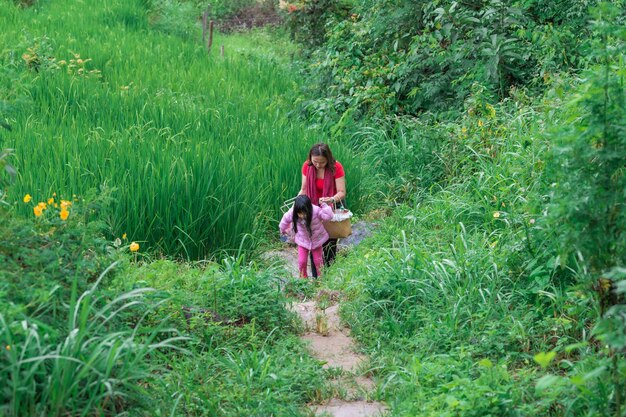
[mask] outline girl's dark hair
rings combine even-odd
[[[313,165],[312,160],[312,156],[321,156],[327,159],[327,164],[326,168],[330,170],[334,175],[335,171],[335,160],[329,146],[324,143],[317,143],[311,147],[309,152],[308,161],[309,165]]]
[[[297,213],[305,213],[305,221],[306,227],[310,235],[312,234],[311,227],[311,223],[313,215],[313,208],[312,203],[310,199],[307,195],[300,195],[295,198],[293,209],[293,216],[292,220],[294,233],[297,233],[298,229],[297,228],[299,218]]]

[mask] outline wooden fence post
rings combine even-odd
[[[221,45],[220,52],[222,59],[224,56],[224,45]]]
[[[210,52],[212,46],[213,38],[213,33],[214,23],[212,19],[209,23],[209,34],[207,46],[207,50]]]

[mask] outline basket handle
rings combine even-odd
[[[295,197],[293,197],[284,201],[280,208],[282,213],[286,213],[291,207],[294,203],[297,196]]]
[[[343,199],[342,199],[338,201],[333,201],[333,204],[332,202],[331,206],[334,212],[335,211],[338,209],[340,209],[347,210],[347,209],[344,204],[345,200]]]

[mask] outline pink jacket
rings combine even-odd
[[[313,209],[311,225],[311,229],[312,235],[310,236],[303,220],[298,219],[298,231],[294,239],[296,244],[309,250],[315,249],[323,245],[329,238],[328,234],[322,223],[333,218],[333,212],[332,208],[324,203],[319,207],[313,204]],[[293,231],[293,206],[283,216],[279,224],[280,234],[287,234]]]

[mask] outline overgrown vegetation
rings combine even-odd
[[[277,49],[295,51],[295,47],[265,33],[217,38],[226,45],[225,57],[207,53],[200,40],[199,18],[207,2],[147,1],[113,2],[78,12],[73,2],[4,2],[0,16],[5,25],[0,63],[0,207],[0,343],[1,415],[308,415],[304,405],[329,397],[326,375],[298,341],[299,323],[285,306],[293,292],[312,293],[310,285],[289,279],[280,267],[255,260],[254,251],[274,228],[280,203],[299,188],[298,168],[310,144],[327,136],[347,169],[349,204],[359,216],[379,222],[377,233],[325,273],[324,284],[345,292],[343,316],[371,359],[368,372],[378,381],[377,393],[396,416],[625,416],[626,380],[626,170],[626,18],[624,1],[371,1],[367,0],[279,2],[301,52],[293,64],[305,75],[299,99],[293,93],[300,82]],[[212,17],[227,16],[252,4],[211,0]],[[159,258],[164,252],[171,257],[214,260],[183,264]]]
[[[285,309],[286,298],[279,288],[285,272],[275,268],[263,268],[240,257],[226,258],[219,264],[209,263],[202,267],[186,267],[170,261],[156,261],[140,266],[136,256],[128,256],[128,244],[104,241],[95,208],[101,206],[101,197],[91,202],[73,202],[70,217],[62,221],[52,201],[40,217],[25,219],[18,217],[15,209],[0,209],[0,347],[0,378],[6,382],[1,392],[0,414],[7,416],[89,414],[262,416],[271,413],[284,416],[298,415],[306,402],[324,395],[323,374],[320,364],[308,357],[296,335],[299,329],[294,314]]]
[[[592,58],[594,30],[588,25],[589,11],[598,1],[579,0],[566,2],[481,0],[465,2],[447,1],[359,1],[343,2],[345,8],[330,14],[333,8],[321,7],[319,1],[303,1],[291,15],[295,39],[303,39],[303,45],[316,44],[325,39],[323,47],[309,51],[312,61],[307,72],[310,77],[308,99],[301,103],[307,117],[325,124],[340,125],[370,117],[384,117],[396,115],[416,115],[426,111],[435,112],[441,117],[460,114],[462,105],[477,87],[482,89],[491,102],[509,98],[514,90],[524,88],[534,95],[549,89],[560,73],[581,70]],[[622,1],[614,0],[615,8],[625,9]]]
[[[312,140],[302,125],[282,120],[292,83],[269,34],[259,33],[254,40],[217,35],[216,41],[226,43],[226,57],[208,56],[203,44],[190,42],[189,35],[159,26],[143,2],[114,2],[86,9],[75,2],[38,2],[35,7],[17,7],[7,0],[0,9],[3,25],[0,67],[0,160],[0,381],[0,414],[10,416],[39,415],[199,415],[257,416],[305,414],[304,404],[325,395],[322,365],[310,358],[296,336],[300,328],[293,314],[287,311],[280,284],[289,279],[281,269],[251,262],[246,254],[264,236],[282,201],[299,187],[298,169]],[[202,264],[188,266],[158,259],[164,252],[173,257],[203,258]],[[351,157],[338,146],[337,151],[349,165]],[[179,217],[193,216],[194,206],[199,210],[196,222]],[[250,93],[258,99],[255,103],[239,99]],[[192,223],[205,237],[194,236]],[[253,223],[235,230],[246,218]],[[254,86],[264,72],[269,78]],[[267,205],[261,202],[265,195],[273,201]],[[218,165],[225,177],[216,178]],[[217,262],[203,259],[210,254]]]
[[[373,190],[377,206],[382,199],[397,206],[379,234],[338,268],[334,285],[351,294],[351,301],[344,309],[345,317],[372,358],[371,368],[395,415],[488,415],[623,416],[626,373],[624,302],[626,161],[625,56],[624,6],[622,2],[570,2],[561,6],[545,2],[379,2],[353,1],[348,18],[339,14],[326,19],[323,45],[308,50],[308,89],[301,108],[303,116],[315,122],[365,155],[373,173],[367,188]],[[302,9],[313,7],[313,2],[303,2]]]

